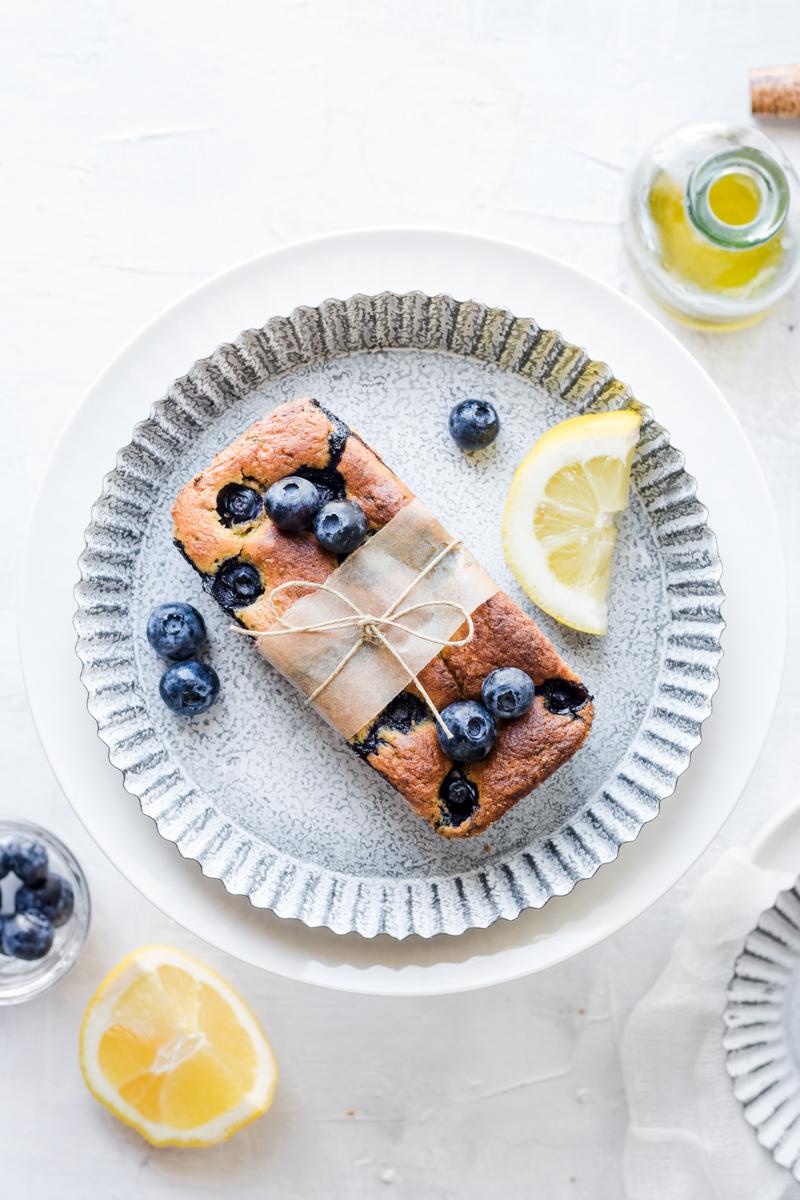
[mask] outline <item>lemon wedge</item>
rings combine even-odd
[[[80,1064],[86,1083],[95,1098],[154,1145],[205,1146],[216,1144],[270,1109],[277,1081],[277,1066],[269,1044],[251,1011],[230,985],[212,969],[182,951],[165,946],[147,946],[128,955],[105,978],[87,1006],[80,1032]]]
[[[607,633],[607,601],[616,536],[615,515],[627,507],[631,465],[642,417],[633,409],[577,416],[552,427],[537,441],[514,474],[505,507],[502,524],[503,548],[509,567],[532,600],[547,613],[571,628],[594,634]]]

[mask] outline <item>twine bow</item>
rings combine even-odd
[[[434,556],[381,615],[366,613],[348,596],[328,584],[302,580],[287,581],[273,588],[268,597],[270,611],[283,628],[264,630],[250,630],[235,626],[231,627],[235,632],[256,638],[282,637],[291,634],[307,634],[353,629],[359,630],[359,638],[325,679],[308,697],[309,703],[316,699],[337,677],[364,644],[382,645],[396,660],[412,680],[438,724],[448,738],[453,735],[424,686],[383,632],[383,628],[393,628],[441,647],[460,647],[468,644],[474,639],[474,625],[471,614],[463,605],[451,600],[430,600],[400,608],[403,602],[418,584],[451,552],[462,544],[456,539],[447,545]],[[338,598],[352,611],[348,614],[308,625],[292,625],[276,610],[275,603],[278,596],[294,587],[325,592]],[[436,607],[456,609],[467,624],[467,635],[459,639],[443,639],[414,629],[403,623],[403,619],[415,612]]]

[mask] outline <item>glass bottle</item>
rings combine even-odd
[[[693,325],[712,329],[737,328],[757,320],[795,283],[800,270],[800,186],[793,169],[778,147],[757,129],[706,123],[683,127],[664,136],[649,149],[636,166],[631,183],[625,232],[631,252],[655,296],[675,315]]]

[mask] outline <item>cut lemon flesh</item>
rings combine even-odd
[[[270,1046],[248,1006],[220,975],[186,953],[166,946],[151,946],[132,952],[104,980],[87,1006],[80,1033],[80,1063],[88,1087],[97,1099],[154,1145],[202,1146],[216,1144],[269,1109],[277,1081],[277,1066]]]
[[[547,431],[536,443],[515,472],[505,506],[502,525],[503,546],[508,565],[529,596],[541,608],[569,627],[594,634],[607,633],[607,602],[616,537],[615,515],[627,507],[631,466],[642,417],[631,409],[615,412],[588,414],[566,420]]]

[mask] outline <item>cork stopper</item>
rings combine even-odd
[[[765,115],[786,118],[800,118],[800,64],[788,64],[751,69],[750,76],[751,110],[754,115]]]

